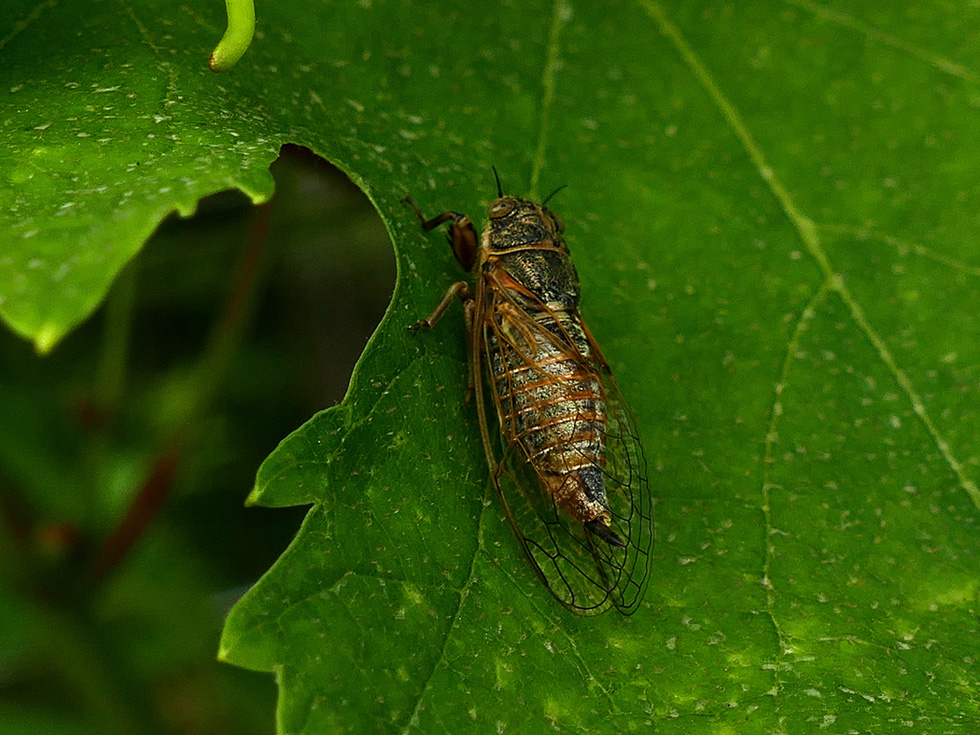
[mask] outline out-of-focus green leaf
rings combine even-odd
[[[20,711],[14,709],[0,708],[0,726],[5,735],[97,735],[99,730],[91,726],[74,721],[71,717]]]
[[[565,1],[466,8],[445,3],[276,4],[259,8],[259,37],[233,73],[216,80],[202,66],[208,39],[220,30],[220,9],[96,2],[91,27],[42,21],[49,6],[24,6],[2,51],[18,75],[16,116],[4,115],[18,179],[45,182],[8,193],[14,248],[3,258],[4,316],[43,348],[86,314],[156,217],[216,188],[235,184],[261,198],[269,194],[262,168],[282,141],[298,142],[342,166],[376,203],[395,241],[400,277],[393,305],[363,357],[344,405],[316,417],[284,441],[260,471],[252,501],[272,506],[314,503],[294,544],[230,615],[222,643],[224,659],[279,675],[281,731],[621,732],[975,731],[978,721],[978,399],[978,226],[977,9],[918,3],[836,6],[813,3],[580,3]],[[656,558],[646,605],[632,617],[575,618],[558,607],[531,575],[488,487],[472,409],[462,404],[466,381],[461,315],[455,308],[433,332],[411,338],[403,328],[428,311],[458,272],[440,236],[423,234],[399,199],[410,192],[428,214],[450,208],[480,216],[493,194],[491,163],[511,193],[540,195],[568,182],[555,201],[582,275],[585,312],[641,422],[659,499]],[[120,86],[117,106],[152,102],[106,134],[105,90]],[[26,123],[40,90],[64,89],[62,103]],[[37,71],[39,51],[55,39],[60,55]],[[62,212],[55,228],[30,224],[44,213]],[[149,175],[129,164],[152,160]]]

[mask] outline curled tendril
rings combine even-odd
[[[228,23],[226,31],[209,58],[209,66],[213,72],[223,72],[232,68],[242,56],[250,45],[255,30],[255,14],[253,0],[226,0]]]

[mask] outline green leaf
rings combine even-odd
[[[472,175],[494,162],[506,180],[571,184],[557,198],[584,281],[585,309],[644,425],[659,496],[657,561],[647,607],[632,618],[577,619],[557,607],[528,572],[486,482],[471,412],[460,404],[465,387],[461,317],[413,341],[402,329],[426,310],[457,274],[440,237],[418,234],[410,212],[392,211],[405,290],[363,358],[345,406],[320,415],[285,441],[260,470],[253,501],[269,505],[316,503],[292,548],[234,611],[226,627],[223,654],[229,661],[279,672],[282,732],[368,729],[471,732],[530,730],[693,731],[706,719],[731,730],[882,729],[893,723],[976,722],[977,497],[967,466],[976,438],[970,376],[975,374],[976,270],[940,203],[976,195],[972,177],[930,197],[942,156],[941,129],[972,140],[964,88],[961,124],[931,104],[909,108],[937,87],[960,88],[962,81],[867,22],[787,5],[776,19],[765,9],[683,11],[605,5],[600,11],[567,4],[510,28],[511,18],[462,18],[438,32],[458,43],[439,54],[423,43],[434,31],[421,20],[405,53],[402,103],[424,121],[439,118],[437,148],[424,127],[411,137],[411,151],[434,170],[429,190],[409,187],[429,214],[449,207],[478,214],[493,194],[487,178]],[[941,319],[960,325],[958,337],[945,336]],[[959,285],[953,299],[927,298]],[[423,64],[440,73],[415,81]]]
[[[91,313],[105,295],[113,278],[170,211],[190,215],[201,197],[234,186],[259,203],[272,195],[272,181],[267,169],[276,156],[282,128],[271,120],[268,110],[212,74],[207,67],[205,46],[220,36],[220,5],[208,21],[170,3],[142,3],[133,7],[113,1],[42,3],[16,1],[7,4],[0,28],[6,99],[3,109],[4,186],[0,188],[0,227],[7,237],[0,263],[0,313],[10,327],[45,351]]]
[[[220,7],[192,11],[168,5],[93,4],[91,25],[80,28],[24,4],[2,47],[5,65],[26,77],[5,129],[16,164],[3,209],[15,246],[2,258],[3,314],[14,328],[45,346],[84,317],[163,211],[189,208],[202,193],[231,185],[267,197],[264,167],[281,141],[299,142],[344,168],[375,202],[395,241],[400,278],[391,308],[362,357],[346,400],[291,434],[263,465],[250,500],[269,506],[314,504],[293,545],[230,614],[222,642],[223,659],[279,676],[281,732],[420,731],[758,732],[973,731],[977,728],[978,464],[977,229],[977,9],[918,4],[838,8],[814,3],[576,3],[563,1],[467,9],[443,3],[275,4],[259,7],[259,36],[233,72],[216,80],[202,69],[207,50],[221,31]],[[413,338],[405,331],[460,274],[441,236],[423,233],[400,199],[410,192],[428,214],[449,208],[481,217],[493,194],[492,163],[510,192],[538,196],[568,182],[553,203],[564,219],[583,282],[583,311],[640,419],[659,501],[654,569],[646,604],[632,617],[577,618],[558,607],[529,571],[490,489],[472,408],[462,404],[467,382],[461,313],[455,308],[434,331]],[[104,144],[103,90],[118,86],[123,115]],[[40,48],[57,41],[60,55],[31,77]],[[72,201],[51,227],[33,223]],[[128,170],[143,149],[152,167]]]

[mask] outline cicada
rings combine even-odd
[[[645,458],[633,414],[622,397],[603,354],[579,313],[580,285],[565,239],[563,221],[543,204],[503,194],[497,178],[498,197],[489,207],[489,221],[480,239],[470,218],[451,210],[427,220],[413,199],[405,197],[426,232],[449,222],[448,238],[458,263],[476,276],[475,289],[464,280],[451,285],[430,315],[410,327],[413,331],[434,326],[457,297],[463,302],[467,330],[470,383],[491,479],[520,544],[537,577],[560,603],[577,614],[596,614],[613,606],[628,616],[641,602],[649,570],[653,538],[652,501]],[[488,425],[489,403],[494,409],[500,432],[492,432]]]

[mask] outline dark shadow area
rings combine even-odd
[[[296,427],[343,398],[353,366],[387,307],[394,285],[394,258],[388,235],[369,201],[340,171],[303,149],[287,146],[273,168],[277,194],[268,204],[255,208],[240,193],[228,192],[203,200],[193,218],[169,218],[121,275],[100,311],[44,359],[8,331],[0,334],[0,582],[0,731],[39,733],[272,733],[276,689],[272,676],[242,671],[215,661],[222,621],[230,605],[272,565],[294,537],[307,509],[244,508],[260,462]]]

